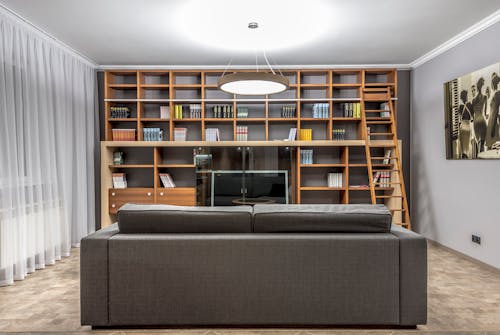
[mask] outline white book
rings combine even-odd
[[[163,119],[169,119],[170,117],[170,110],[169,106],[160,106],[160,118]]]
[[[294,141],[296,139],[297,129],[298,128],[291,128],[289,134],[288,140],[290,141]]]

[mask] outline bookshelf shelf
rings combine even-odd
[[[140,121],[145,122],[170,122],[170,120],[169,119],[159,118],[141,118]]]
[[[302,191],[346,191],[346,188],[331,187],[323,186],[304,186],[300,187],[301,192]]]
[[[204,121],[207,122],[232,122],[236,119],[232,118],[205,118]]]
[[[111,84],[107,87],[114,89],[136,89],[137,87],[137,85],[135,84]]]
[[[154,165],[140,164],[126,164],[116,165],[113,164],[109,165],[109,168],[114,169],[141,169],[154,168]]]
[[[357,122],[363,120],[360,118],[344,117],[332,117],[332,121],[336,121],[349,122]]]
[[[158,164],[157,167],[160,168],[194,168],[197,167],[193,164]]]
[[[200,171],[193,163],[193,151],[200,150],[218,155],[229,150],[241,150],[241,147],[276,148],[291,153],[280,156],[279,160],[292,159],[293,163],[290,172],[290,200],[295,203],[385,203],[395,212],[408,212],[401,204],[402,180],[392,178],[400,172],[400,156],[394,152],[398,147],[393,113],[388,117],[381,117],[383,112],[395,113],[393,102],[397,100],[397,75],[394,69],[290,69],[281,71],[290,81],[289,90],[269,96],[243,96],[228,94],[217,89],[217,81],[224,73],[223,69],[166,70],[105,70],[105,141],[101,142],[102,178],[102,208],[110,208],[102,217],[103,226],[113,222],[117,207],[124,202],[196,205],[197,198],[196,176]],[[111,174],[126,172],[130,177],[129,189],[117,190],[112,189]],[[134,129],[136,141],[112,141],[113,129]],[[163,141],[144,141],[145,128],[150,128],[148,135],[163,130]],[[114,165],[112,159],[114,151],[125,151],[125,165]],[[205,141],[208,129],[218,128],[220,141]],[[177,188],[163,188],[165,174],[171,174]],[[313,150],[311,164],[305,164],[300,155],[305,150]],[[287,140],[291,128],[297,128],[297,138],[312,138],[312,140]],[[126,109],[128,118],[111,118],[111,110],[114,116],[122,116],[120,108]],[[182,106],[183,118],[178,118],[176,113],[178,105]],[[186,128],[186,141],[173,141],[184,133]],[[376,173],[384,174],[384,180],[374,180]],[[356,109],[361,112],[361,117],[348,117],[354,115]],[[243,133],[250,141],[238,141]],[[386,153],[392,150],[392,155],[387,159]],[[253,70],[232,70],[233,73]],[[108,190],[116,193],[113,198]],[[185,116],[200,116],[191,119]],[[312,116],[327,116],[319,119]],[[390,180],[385,176],[391,174]]]
[[[138,119],[136,118],[111,118],[110,117],[109,122],[137,122]]]
[[[183,118],[181,119],[174,119],[171,121],[177,123],[188,122],[200,122],[204,120],[201,118]]]
[[[344,168],[348,165],[344,164],[301,164],[300,166],[303,168],[322,168],[335,167]]]

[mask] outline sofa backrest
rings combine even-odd
[[[325,204],[309,205],[304,204],[300,205],[255,205],[253,208],[253,231],[256,233],[293,233],[310,232],[379,233],[377,232],[385,233],[390,232],[391,223],[392,219],[390,211],[383,205],[329,205]]]
[[[118,224],[120,233],[252,233],[252,207],[248,206],[220,207],[194,207],[163,205],[152,205],[126,204],[119,209],[118,214]]]

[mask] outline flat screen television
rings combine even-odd
[[[212,174],[211,206],[224,206],[261,203],[267,203],[288,204],[288,171],[284,170],[269,170],[265,171],[253,170],[245,171],[213,171]]]

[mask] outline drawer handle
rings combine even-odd
[[[117,206],[114,204],[112,204],[111,207],[114,208]]]
[[[160,192],[160,196],[163,196],[164,194],[164,192]]]
[[[111,195],[114,196],[117,194],[114,192],[112,192]]]
[[[153,193],[149,192],[148,191],[147,196],[151,196],[152,194]]]

